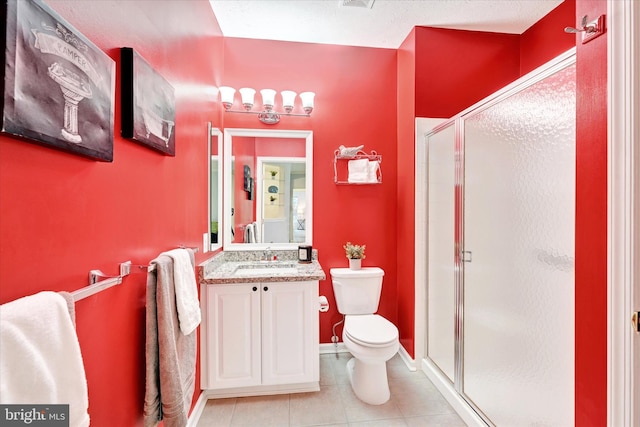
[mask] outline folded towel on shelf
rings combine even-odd
[[[156,426],[162,419],[164,427],[184,427],[187,423],[189,410],[195,386],[196,346],[196,334],[195,329],[186,336],[181,329],[182,323],[179,317],[177,298],[178,293],[175,270],[179,268],[172,257],[164,253],[151,262],[156,267],[147,273],[146,310],[146,336],[145,351],[146,367],[144,413],[144,427]],[[193,252],[182,249],[189,255],[189,267],[193,276]]]
[[[367,182],[374,183],[378,182],[378,172],[380,168],[380,166],[379,161],[375,160],[369,160],[368,165],[368,177]]]
[[[348,160],[348,182],[353,183],[364,183],[369,182],[369,159],[358,159],[356,160]]]
[[[88,411],[88,392],[84,367],[80,347],[66,299],[58,293],[45,291],[4,304],[0,308],[0,404],[69,404],[69,423],[70,427],[87,426],[91,423]]]
[[[175,249],[161,254],[172,258],[174,262],[173,273],[174,277],[176,301],[178,316],[180,324],[180,328],[184,335],[187,335],[194,331],[201,321],[200,302],[198,296],[198,289],[195,277],[194,264],[192,261],[193,253],[186,249]]]

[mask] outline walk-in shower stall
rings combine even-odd
[[[431,377],[457,395],[487,424],[498,426],[566,426],[574,424],[574,282],[575,188],[575,55],[572,51],[531,73],[452,119],[443,123],[425,135],[427,175],[427,253],[425,369]]]

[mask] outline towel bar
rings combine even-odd
[[[127,261],[120,264],[120,276],[107,276],[100,270],[91,270],[89,274],[89,286],[80,289],[71,293],[72,296],[75,302],[97,293],[111,287],[122,283],[122,278],[130,273],[131,261]],[[107,279],[100,281],[97,279],[102,277]]]
[[[147,271],[155,271],[155,264],[145,265],[135,265],[130,262],[132,261],[127,261],[120,264],[120,274],[117,276],[109,276],[105,274],[100,270],[91,270],[89,273],[89,286],[87,286],[78,290],[71,292],[71,294],[75,302],[102,291],[113,286],[121,284],[124,277],[132,273],[131,268],[134,267],[139,269],[147,269]],[[180,244],[180,248],[185,249],[190,249],[195,253],[199,252],[199,247],[186,247]],[[105,278],[99,282],[99,278]]]
[[[150,272],[155,271],[156,267],[155,264],[142,265],[136,264],[132,264],[131,267],[134,267],[138,269],[138,271],[134,271],[134,273],[140,273],[144,272],[141,270],[146,269],[146,272]],[[196,253],[200,250],[199,249],[198,247],[186,247],[181,245],[179,248],[184,249],[189,249]]]

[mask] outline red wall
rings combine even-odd
[[[575,36],[564,32],[564,28],[568,26],[576,26],[575,19],[576,0],[564,0],[560,5],[553,10],[522,34],[520,38],[521,49],[520,52],[520,74],[524,75],[575,46]]]
[[[577,41],[577,55],[576,78],[577,82],[576,175],[576,249],[575,322],[576,332],[575,355],[576,363],[575,370],[576,382],[575,386],[576,426],[607,426],[607,181],[607,166],[608,162],[607,147],[607,33],[585,44]],[[596,17],[607,12],[606,0],[577,0],[575,22],[580,22],[583,16]]]
[[[114,163],[102,163],[1,135],[0,143],[0,303],[45,290],[72,291],[88,285],[88,270],[100,269],[109,274],[116,274],[119,262],[131,260],[136,264],[146,264],[161,252],[182,245],[201,246],[202,234],[207,231],[207,120],[221,128],[221,112],[215,97],[222,70],[223,51],[221,31],[207,2],[190,2],[187,8],[182,1],[164,0],[160,8],[157,3],[109,0],[80,2],[76,1],[46,0],[49,5],[116,61]],[[144,395],[144,359],[145,273],[126,277],[122,284],[77,303],[77,330],[87,375],[92,426],[141,426]],[[176,97],[176,157],[166,157],[120,136],[120,95],[119,49],[123,46],[133,47],[174,86]],[[206,257],[199,252],[198,261]]]
[[[258,89],[270,87],[278,91],[289,89],[297,92],[312,91],[316,93],[315,108],[311,118],[297,117],[282,117],[277,129],[306,129],[314,131],[313,245],[319,252],[319,257],[328,279],[320,283],[320,293],[327,296],[331,306],[329,313],[320,313],[320,342],[331,343],[331,326],[342,318],[335,306],[329,271],[333,267],[344,267],[348,265],[342,246],[346,241],[367,244],[365,265],[381,266],[386,271],[379,313],[396,323],[396,206],[396,50],[244,39],[225,38],[224,84],[236,88],[248,86]],[[383,184],[378,185],[335,185],[333,174],[333,153],[340,145],[355,146],[363,144],[366,151],[375,150],[382,155]],[[225,128],[256,128],[275,129],[271,126],[262,124],[252,115],[226,113],[224,117]],[[276,96],[276,109],[280,101]],[[296,111],[301,108],[298,100]]]
[[[398,107],[397,111],[398,119],[397,137],[398,141],[398,167],[397,190],[397,235],[403,237],[398,240],[397,258],[398,270],[397,290],[398,324],[401,344],[410,354],[414,355],[415,319],[415,277],[414,273],[415,257],[415,226],[414,222],[415,202],[414,194],[415,186],[415,150],[414,146],[415,132],[416,103],[415,84],[417,71],[416,66],[416,29],[414,28],[400,47],[398,51],[398,67],[397,91]]]
[[[306,143],[305,139],[281,138],[268,138],[258,137],[256,140],[256,156],[258,157],[262,156],[269,157],[298,157],[305,158]]]
[[[421,27],[416,27],[416,117],[449,118],[504,86],[519,77],[520,35]]]

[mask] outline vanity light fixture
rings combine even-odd
[[[266,124],[277,124],[280,120],[280,116],[296,116],[309,117],[314,107],[314,101],[315,93],[311,92],[304,92],[299,94],[305,114],[298,114],[292,113],[295,105],[296,92],[288,90],[281,91],[282,103],[284,114],[274,111],[276,91],[272,89],[263,89],[259,91],[262,97],[263,110],[259,112],[257,111],[251,111],[254,105],[255,89],[245,87],[239,90],[244,111],[231,109],[234,103],[235,88],[222,86],[219,89],[221,102],[226,112],[252,114],[257,114],[260,121]]]

